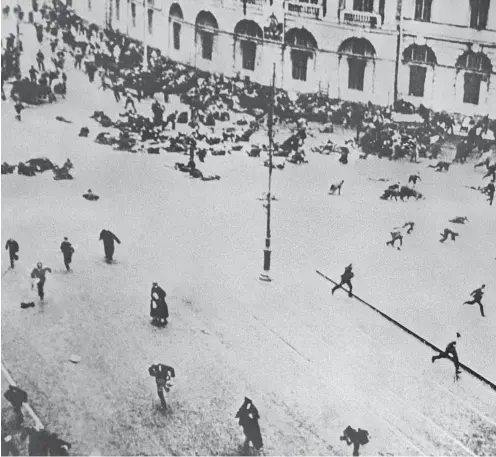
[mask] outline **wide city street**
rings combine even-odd
[[[461,361],[494,382],[496,378],[496,286],[495,211],[480,194],[465,186],[480,186],[483,169],[473,170],[473,162],[452,166],[448,173],[435,173],[427,159],[414,163],[369,157],[362,161],[354,151],[347,166],[338,162],[339,156],[310,153],[310,147],[331,139],[340,145],[355,134],[337,127],[334,134],[323,134],[311,123],[306,165],[290,164],[273,172],[271,283],[261,282],[266,216],[262,197],[267,190],[268,168],[262,165],[267,156],[252,158],[243,150],[216,157],[209,155],[198,165],[204,174],[219,174],[221,180],[204,182],[173,169],[176,162],[187,162],[187,156],[173,153],[132,154],[93,142],[103,128],[89,117],[99,109],[115,120],[124,110],[109,91],[104,92],[82,72],[74,70],[71,56],[67,57],[68,95],[55,103],[28,107],[17,122],[12,100],[2,101],[2,161],[12,164],[42,156],[61,166],[69,158],[74,165],[74,180],[56,181],[50,171],[31,177],[16,174],[2,176],[2,243],[14,237],[20,245],[19,261],[11,271],[7,251],[2,257],[2,360],[16,382],[29,393],[29,402],[45,426],[72,444],[71,455],[231,455],[240,453],[244,435],[234,416],[245,396],[251,398],[259,411],[266,455],[351,455],[351,448],[338,438],[347,426],[367,429],[372,437],[363,452],[367,455],[491,455],[496,453],[496,392],[466,372],[454,383],[453,364],[447,360],[430,363],[434,352],[341,290],[331,295],[332,284],[317,274],[316,269],[337,281],[346,265],[354,263],[354,293],[442,349],[459,332],[458,352]],[[171,365],[177,371],[168,411],[163,413],[148,367],[156,362]],[[417,186],[426,199],[398,202],[379,199],[385,187],[419,171],[422,180]],[[149,325],[149,292],[154,281],[166,290],[171,320],[164,330]],[[39,260],[53,272],[47,275],[44,305],[30,286],[30,273]],[[23,24],[23,73],[34,63],[37,49],[33,26]],[[114,265],[105,264],[99,232],[107,228],[119,236]],[[386,245],[392,229],[412,220],[416,226],[399,251]],[[439,235],[455,216],[467,216],[470,223],[458,226],[457,242],[439,243]],[[480,316],[478,306],[462,306],[472,290],[486,283],[486,319]],[[59,246],[65,236],[75,245],[72,272],[66,274]],[[290,135],[290,125],[276,127],[277,142]],[[330,184],[345,181],[340,195],[328,195]],[[81,198],[89,188],[101,197],[95,203]],[[143,101],[137,110],[151,117],[150,100]],[[265,127],[250,141],[267,144]],[[77,136],[82,126],[90,128],[88,139]],[[34,308],[20,309],[20,302],[35,301]],[[174,96],[166,110],[181,106]],[[68,360],[74,353],[82,358],[76,365]],[[59,122],[58,115],[73,123]]]

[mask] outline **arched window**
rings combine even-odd
[[[427,70],[428,66],[433,66],[437,64],[437,59],[434,53],[430,47],[426,45],[422,45],[412,44],[405,49],[403,53],[403,64],[409,64],[410,69],[409,90],[409,96],[424,97],[425,85]]]
[[[459,70],[465,71],[464,76],[464,91],[463,102],[478,105],[479,103],[481,84],[483,82],[488,82],[492,69],[492,64],[487,55],[482,52],[478,52],[476,53],[471,50],[464,52],[458,59],[455,66]]]
[[[405,49],[403,53],[403,63],[414,63],[432,65],[437,65],[437,60],[436,56],[433,51],[430,47],[426,45],[422,45],[412,44]]]
[[[432,0],[416,0],[415,3],[415,20],[422,21],[430,22],[431,18],[431,14]]]
[[[486,29],[487,25],[489,8],[490,4],[490,0],[470,0],[471,17],[470,18],[470,27],[479,30]]]
[[[200,38],[201,46],[201,54],[203,59],[208,60],[212,60],[214,46],[214,39],[218,29],[218,24],[216,19],[212,13],[204,11],[200,11],[196,19],[196,36]]]
[[[338,50],[340,57],[347,56],[349,68],[348,77],[348,88],[350,89],[362,91],[364,90],[364,82],[365,70],[368,60],[374,60],[376,53],[372,44],[367,40],[363,38],[349,38],[342,43]]]
[[[305,81],[307,80],[308,66],[308,60],[313,58],[315,52],[318,48],[317,42],[312,34],[307,30],[303,28],[300,29],[296,28],[292,28],[286,33],[285,40],[285,44],[291,47],[292,75],[293,79],[298,80]]]
[[[242,69],[254,71],[255,67],[257,46],[257,39],[263,39],[263,33],[261,28],[255,21],[249,20],[241,20],[234,29],[235,39],[239,40],[242,57]]]
[[[175,50],[179,50],[181,41],[181,30],[182,26],[181,23],[183,20],[183,13],[181,8],[178,3],[173,3],[170,8],[169,13],[169,21],[172,26],[172,32],[173,46]]]

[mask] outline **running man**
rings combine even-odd
[[[433,364],[436,360],[445,358],[453,361],[455,367],[456,373],[455,371],[456,380],[461,372],[459,369],[459,362],[458,355],[456,349],[456,344],[457,344],[456,340],[451,342],[447,345],[445,350],[438,355],[432,357],[432,362]],[[460,333],[457,333],[457,338],[461,337]]]
[[[473,305],[478,303],[482,317],[485,317],[484,312],[483,306],[481,301],[484,294],[485,285],[484,283],[481,287],[473,291],[470,295],[471,295],[473,299],[469,301],[464,302],[463,304]]]
[[[352,287],[351,280],[354,276],[354,274],[352,271],[352,264],[351,264],[346,267],[344,272],[341,276],[341,282],[332,289],[332,295],[333,293],[344,285],[348,285],[349,289],[348,295],[351,297],[353,296],[352,291]]]

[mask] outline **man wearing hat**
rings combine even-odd
[[[167,408],[167,404],[164,393],[167,394],[172,386],[172,378],[175,378],[175,372],[174,368],[160,363],[152,365],[148,369],[150,376],[155,377],[156,384],[157,388],[157,393],[161,402],[162,407],[165,409]]]
[[[152,322],[157,325],[167,325],[167,319],[169,316],[168,307],[166,301],[165,302],[166,293],[158,284],[157,282],[153,282],[151,291],[150,314],[152,318]]]
[[[37,284],[38,294],[42,302],[44,299],[44,286],[46,279],[46,272],[52,273],[52,270],[49,268],[43,268],[42,262],[38,262],[36,268],[34,268],[31,274],[31,279],[37,279]],[[32,289],[34,285],[33,283]]]
[[[67,237],[64,237],[64,241],[62,242],[60,246],[60,250],[62,251],[64,259],[64,264],[68,272],[69,270],[70,272],[70,265],[72,261],[72,256],[75,251],[71,243],[69,242]]]
[[[438,355],[432,357],[432,364],[436,360],[444,358],[452,360],[455,366],[455,375],[457,380],[460,373],[462,372],[459,369],[459,361],[456,348],[457,341],[455,340],[447,344],[445,350]],[[459,338],[462,336],[457,332],[456,336]]]

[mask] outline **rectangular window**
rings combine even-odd
[[[372,13],[373,11],[373,0],[353,0],[353,10],[357,11],[368,12]]]
[[[481,30],[486,29],[487,25],[489,6],[490,0],[470,0],[471,13],[470,22],[470,27],[476,29]]]
[[[213,41],[214,37],[212,33],[205,32],[201,32],[202,51],[202,55],[203,59],[209,60],[211,61],[212,60],[213,50]]]
[[[173,25],[173,43],[174,49],[179,50],[180,48],[180,40],[181,24],[174,22]]]
[[[132,27],[136,27],[136,5],[135,3],[131,3],[131,9],[132,23]]]
[[[115,14],[116,20],[120,20],[120,0],[115,0]]]
[[[253,71],[255,69],[256,51],[256,43],[251,41],[241,41],[242,65],[243,69],[249,70]]]
[[[411,65],[410,68],[409,96],[422,97],[424,96],[426,73],[426,67]]]
[[[154,10],[152,9],[148,9],[147,13],[148,15],[148,33],[149,35],[153,35],[153,18]]]
[[[480,90],[482,79],[482,75],[475,73],[465,73],[464,78],[464,93],[463,102],[466,103],[477,105],[479,104]]]
[[[424,21],[429,22],[431,19],[431,14],[432,0],[416,0],[415,7],[415,20]]]
[[[291,52],[292,66],[292,78],[296,80],[305,81],[307,80],[308,60],[310,56],[309,56],[308,52],[294,50]]]
[[[88,0],[88,10],[91,11],[92,9],[92,0]]]
[[[364,77],[365,73],[366,61],[362,59],[353,58],[349,58],[348,61],[349,65],[349,69],[348,88],[355,90],[363,91],[364,85]]]

